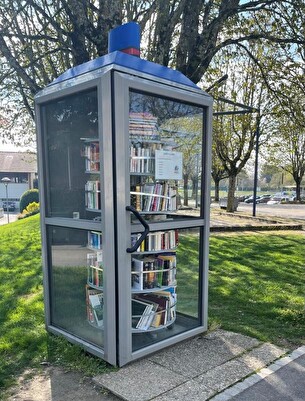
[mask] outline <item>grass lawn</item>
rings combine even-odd
[[[291,347],[305,343],[305,311],[304,307],[305,285],[305,234],[271,232],[249,234],[241,233],[212,236],[210,243],[209,305],[209,314],[210,322],[219,323],[222,328],[246,334],[257,338],[263,341],[268,341],[279,345]]]
[[[104,361],[85,354],[80,347],[71,344],[62,338],[51,335],[45,331],[43,305],[42,282],[41,247],[39,224],[39,215],[31,217],[0,227],[0,358],[0,400],[2,396],[1,389],[5,389],[14,383],[14,377],[30,367],[39,367],[42,362],[46,361],[59,364],[68,368],[79,370],[89,375],[111,369]]]
[[[225,329],[236,331],[253,336],[265,341],[292,346],[305,343],[304,294],[305,274],[304,235],[292,233],[272,233],[249,235],[242,233],[211,236],[209,302],[210,325],[214,327],[218,325]],[[41,248],[39,226],[39,215],[0,227],[0,388],[4,389],[13,384],[15,376],[21,373],[27,368],[36,367],[45,361],[80,370],[85,374],[97,374],[111,369],[104,361],[86,354],[79,347],[70,344],[63,339],[47,334],[44,327],[44,320],[42,287]],[[190,237],[189,242],[198,243],[198,239]]]

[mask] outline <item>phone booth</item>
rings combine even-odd
[[[121,366],[131,361],[191,337],[207,330],[208,282],[208,251],[210,195],[212,98],[179,72],[137,57],[139,46],[139,26],[131,22],[110,32],[110,54],[68,70],[35,96],[37,130],[43,252],[46,325],[50,332],[61,335],[114,365]]]

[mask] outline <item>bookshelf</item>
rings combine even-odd
[[[151,113],[145,112],[141,113],[137,112],[130,112],[129,119],[129,137],[130,169],[131,205],[138,211],[144,214],[150,214],[171,213],[176,211],[177,207],[177,180],[182,179],[182,153],[175,151],[176,144],[166,138],[162,138],[162,133],[158,125],[158,119]],[[173,177],[171,172],[177,170]],[[162,166],[166,169],[166,171],[162,171]]]
[[[87,234],[87,248],[89,252],[87,254],[87,282],[85,286],[86,302],[86,310],[87,320],[89,324],[96,328],[103,329],[104,327],[103,319],[104,311],[104,290],[103,286],[104,276],[102,243],[102,232],[90,230]],[[100,144],[98,138],[80,138],[83,144],[82,155],[85,161],[85,167],[86,180],[84,189],[85,197],[85,204],[86,210],[95,213],[101,213],[101,196],[100,169]]]
[[[85,287],[86,291],[86,300],[87,320],[89,324],[97,328],[103,329],[104,292],[104,266],[103,261],[102,238],[102,233],[95,231],[88,231],[88,239],[87,248],[91,251],[87,253],[87,282]]]
[[[82,154],[85,159],[85,171],[87,178],[85,185],[85,206],[87,211],[94,212],[101,212],[101,196],[100,173],[100,147],[98,139],[94,138],[82,138],[83,145],[83,149]]]
[[[131,68],[123,63],[127,55],[122,52],[114,52],[97,68],[98,62],[90,71],[90,61],[79,74],[79,69],[52,84],[35,97],[38,128],[39,183],[41,190],[41,213],[43,250],[46,326],[49,331],[59,335],[112,364],[121,366],[205,331],[207,327],[208,227],[209,212],[212,99],[189,81],[180,81],[182,75],[171,69],[169,75],[162,75],[166,68],[160,66],[151,74],[154,64],[130,56],[129,62],[145,67],[145,71]],[[198,188],[197,199],[192,193],[195,182]]]
[[[138,212],[149,220],[152,215],[165,215],[175,212],[177,208],[177,182],[172,178],[180,179],[180,173],[175,177],[171,177],[171,171],[179,167],[176,159],[182,159],[181,153],[174,151],[175,144],[163,138],[158,123],[158,118],[151,113],[145,112],[129,112],[129,145],[130,167],[130,203]],[[132,333],[151,332],[168,328],[175,323],[177,298],[176,289],[176,251],[178,244],[178,230],[166,230],[149,233],[131,257],[132,325]],[[160,165],[160,156],[166,150],[169,155],[167,160],[169,167],[168,172],[158,173]],[[139,240],[141,234],[132,234],[131,239],[131,247]]]
[[[136,333],[140,331],[151,331],[164,328],[170,326],[175,322],[176,292],[176,252],[163,249],[164,250],[148,251],[134,253],[132,257],[131,272],[132,304],[132,315],[133,331]],[[138,301],[147,306],[140,315],[138,309]],[[134,326],[135,321],[138,323]]]

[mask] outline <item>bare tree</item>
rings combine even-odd
[[[0,54],[2,65],[0,72],[1,95],[4,103],[12,103],[6,107],[2,106],[2,115],[11,106],[10,121],[26,112],[33,118],[33,95],[67,69],[71,67],[107,53],[107,34],[110,29],[124,22],[133,20],[140,23],[143,34],[143,53],[150,60],[177,68],[194,82],[198,83],[207,70],[215,55],[222,49],[233,44],[241,44],[264,39],[267,44],[271,42],[289,44],[304,45],[304,39],[295,28],[298,22],[291,18],[299,2],[268,0],[243,1],[237,0],[222,0],[217,2],[209,0],[109,0],[100,1],[92,0],[55,0],[51,2],[44,0],[0,0]]]

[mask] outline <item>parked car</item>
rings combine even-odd
[[[243,201],[246,203],[253,203],[254,199],[253,195],[250,196]],[[256,196],[256,203],[260,197],[258,196]]]
[[[266,203],[271,200],[271,198],[272,196],[268,194],[264,194],[266,195],[261,195],[257,200],[256,202],[259,203]]]
[[[290,200],[289,198],[290,201],[295,201],[296,199],[296,193],[294,192],[292,192],[290,196]]]
[[[7,203],[5,200],[3,203],[3,207],[4,211],[15,211],[16,207],[16,206],[15,202],[11,201],[8,202],[8,206],[7,208]]]
[[[276,195],[272,197],[267,203],[269,205],[282,203],[287,202],[289,202],[289,196],[285,195]]]

